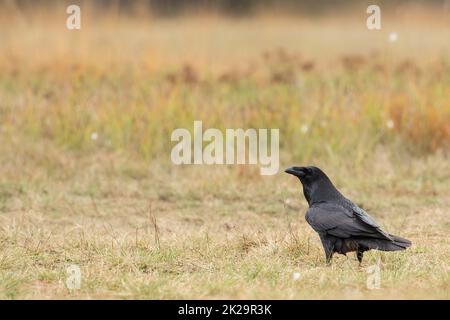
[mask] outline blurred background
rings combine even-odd
[[[368,1],[188,1],[105,1],[76,2],[54,1],[1,1],[0,51],[1,85],[1,125],[3,138],[23,136],[77,151],[96,150],[126,150],[147,160],[166,156],[172,145],[169,140],[171,131],[179,127],[192,128],[193,119],[204,120],[204,127],[269,127],[281,129],[281,147],[286,157],[302,162],[326,156],[352,153],[352,158],[359,162],[381,146],[396,152],[403,151],[416,155],[434,153],[448,148],[450,132],[449,82],[450,12],[448,1],[380,1],[382,30],[368,30],[366,25]],[[81,30],[66,30],[66,5],[75,3],[81,6]]]
[[[139,168],[137,175],[147,176],[149,167],[172,171],[170,152],[174,144],[169,138],[175,128],[193,129],[193,120],[202,120],[204,128],[280,128],[281,167],[295,163],[308,163],[330,168],[358,172],[363,176],[379,167],[395,177],[399,169],[409,173],[412,160],[424,165],[431,160],[446,166],[450,141],[450,16],[449,1],[381,1],[381,30],[368,30],[366,23],[368,2],[362,1],[108,1],[0,1],[0,131],[5,186],[16,180],[17,165],[21,167],[24,179],[45,174],[50,177],[64,173],[70,177],[68,163],[75,173],[84,161],[89,164],[108,159],[128,159]],[[66,29],[67,6],[74,3],[81,7],[81,30]],[[256,177],[258,170],[250,166],[228,166],[239,176]],[[221,172],[217,167],[208,167],[213,172]]]

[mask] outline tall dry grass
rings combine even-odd
[[[67,31],[64,26],[64,11],[24,13],[9,16],[2,24],[0,92],[3,136],[23,135],[33,139],[46,139],[73,150],[125,150],[149,159],[167,155],[171,147],[169,139],[171,131],[179,127],[191,128],[194,119],[204,120],[205,126],[222,128],[229,127],[275,127],[281,129],[281,149],[298,161],[309,161],[315,157],[354,152],[356,160],[366,158],[379,145],[396,152],[405,151],[420,155],[448,149],[450,137],[449,75],[448,42],[449,31],[434,21],[435,28],[430,28],[429,21],[384,22],[385,30],[377,32],[366,30],[363,18],[358,25],[353,19],[335,29],[336,18],[315,22],[300,18],[262,18],[249,21],[202,17],[172,21],[145,17],[132,18],[112,12],[100,15],[89,8],[83,9],[82,31]],[[387,34],[392,31],[400,34],[398,43],[388,43]],[[422,52],[407,55],[419,46],[424,47]],[[93,143],[91,136],[95,132],[100,138]]]

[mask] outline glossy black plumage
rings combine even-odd
[[[316,167],[291,167],[284,171],[299,178],[303,186],[303,193],[309,205],[305,218],[314,230],[318,233],[323,245],[327,262],[331,261],[333,253],[345,254],[349,252],[355,251],[361,264],[364,252],[371,249],[376,249],[384,251],[391,251],[404,250],[412,244],[409,240],[387,233],[362,209],[341,194],[322,170]]]

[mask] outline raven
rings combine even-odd
[[[341,194],[322,170],[314,166],[304,167],[298,167],[294,166],[285,170],[285,172],[295,176],[299,179],[303,186],[303,193],[308,204],[309,208],[305,216],[306,220],[314,230],[318,233],[325,251],[326,262],[330,263],[334,253],[346,255],[346,253],[356,251],[356,255],[360,265],[363,258],[363,253],[371,249],[376,249],[384,251],[392,251],[403,250],[411,246],[411,241],[385,232],[366,212]]]

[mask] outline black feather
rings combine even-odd
[[[363,255],[363,252],[371,249],[375,249],[385,251],[392,251],[403,250],[411,246],[411,241],[388,233],[383,230],[369,214],[341,194],[332,183],[323,171],[316,167],[293,167],[286,170],[286,172],[299,178],[302,184],[305,198],[310,206],[305,217],[307,221],[311,226],[320,236],[328,263],[334,253],[346,254],[348,252],[356,251],[358,259],[361,263]]]

